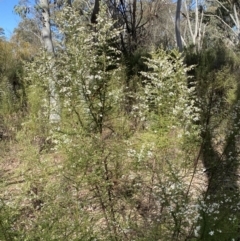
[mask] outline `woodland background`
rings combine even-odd
[[[4,28],[0,30],[0,214],[0,240],[9,241],[67,241],[96,241],[101,240],[112,241],[221,240],[240,240],[240,199],[239,195],[240,113],[240,2],[233,0],[179,0],[175,2],[168,0],[113,0],[103,1],[79,0],[57,1],[39,0],[33,6],[27,1],[21,0],[14,10],[22,19],[9,41],[4,37]]]

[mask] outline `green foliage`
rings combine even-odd
[[[20,123],[21,114],[24,109],[25,103],[25,91],[23,87],[21,79],[22,77],[22,64],[20,59],[16,58],[16,50],[13,44],[4,40],[0,39],[0,127],[1,139],[13,139],[15,136],[15,130],[19,129]]]
[[[54,60],[45,54],[39,57],[40,58],[30,65],[28,72],[29,80],[36,80],[31,85],[35,92],[37,91],[35,86],[39,86],[48,89],[48,79],[55,75],[58,80],[57,86],[62,104],[62,110],[63,116],[74,118],[75,122],[85,130],[89,130],[93,129],[98,132],[102,132],[103,123],[107,121],[106,117],[109,117],[109,112],[113,109],[118,97],[121,93],[121,89],[117,78],[113,79],[113,76],[121,75],[119,61],[119,53],[111,44],[119,33],[113,27],[113,23],[109,22],[105,23],[105,19],[97,24],[93,29],[78,19],[78,15],[70,8],[65,8],[59,16],[59,27],[66,37],[64,42],[65,50],[58,53],[58,57]],[[38,61],[42,61],[46,64],[39,66]],[[37,73],[37,79],[31,76]],[[53,69],[57,69],[56,73],[53,73]],[[46,96],[45,101],[51,97]],[[54,67],[50,62],[51,60],[54,64]],[[38,77],[42,81],[37,81]]]
[[[208,187],[206,195],[207,200],[201,208],[201,217],[199,220],[199,236],[201,240],[225,240],[236,239],[237,235],[236,223],[238,222],[239,216],[236,212],[238,209],[239,197],[237,194],[238,185],[235,176],[238,172],[239,164],[239,143],[237,138],[239,129],[238,119],[239,99],[239,87],[238,72],[239,58],[236,53],[225,47],[222,43],[218,43],[215,47],[204,51],[198,54],[187,53],[187,64],[196,64],[196,68],[191,71],[196,87],[196,95],[199,100],[198,105],[201,114],[200,118],[202,142],[202,161],[207,174],[208,182]]]
[[[18,215],[18,210],[13,207],[10,206],[5,204],[3,200],[1,200],[0,213],[0,239],[2,240],[9,241],[18,240],[18,238],[19,236],[17,231],[13,229],[13,225],[15,222],[19,214]]]
[[[106,17],[103,5],[96,25],[90,26],[79,20],[78,15],[70,8],[65,8],[58,16],[58,25],[65,37],[62,49],[54,60],[43,52],[24,68],[26,75],[24,79],[27,91],[29,116],[19,137],[20,142],[27,135],[26,145],[38,138],[52,141],[51,152],[61,152],[65,158],[54,167],[50,165],[52,160],[42,156],[49,151],[43,147],[39,153],[34,145],[30,155],[30,147],[24,156],[26,166],[35,172],[27,171],[25,175],[29,183],[28,188],[37,186],[39,190],[30,203],[40,200],[43,204],[40,210],[31,210],[35,214],[34,225],[23,221],[28,229],[26,234],[27,241],[36,238],[46,240],[73,240],[80,237],[84,240],[89,240],[94,237],[101,240],[146,240],[150,237],[157,237],[167,239],[181,235],[186,236],[190,229],[183,231],[188,222],[181,213],[189,200],[181,175],[176,175],[184,161],[183,141],[185,136],[197,136],[197,132],[190,132],[195,128],[191,119],[199,115],[191,98],[194,88],[188,90],[186,74],[187,69],[184,65],[182,57],[176,51],[169,54],[161,50],[152,53],[143,61],[148,71],[140,73],[144,83],[138,86],[133,96],[135,100],[130,113],[126,115],[124,104],[126,96],[124,91],[126,80],[124,62],[120,60],[121,55],[115,48],[119,30],[114,28],[114,23]],[[55,73],[58,80],[56,84],[61,101],[62,121],[57,129],[49,129],[48,121],[49,105],[48,80]],[[145,234],[142,230],[146,225],[150,231]],[[170,225],[162,224],[160,220],[166,220]],[[51,183],[46,183],[50,177]]]
[[[20,160],[13,172],[9,174],[10,179],[20,176],[22,181],[17,183],[12,189],[7,185],[1,186],[5,194],[12,190],[11,202],[4,202],[0,215],[8,221],[0,225],[0,234],[2,239],[11,240],[107,240],[120,241],[136,240],[140,241],[157,240],[229,240],[237,237],[237,224],[239,220],[239,197],[229,187],[229,183],[237,184],[237,171],[239,160],[239,85],[237,81],[237,57],[220,46],[213,51],[208,50],[197,55],[190,53],[186,56],[187,68],[181,54],[176,51],[167,52],[160,49],[147,53],[136,53],[134,63],[125,62],[117,49],[119,29],[115,29],[115,23],[106,15],[106,8],[103,4],[96,24],[90,25],[82,21],[72,7],[63,7],[55,19],[62,34],[62,41],[54,57],[43,51],[31,62],[25,65],[23,82],[26,92],[28,113],[17,136],[17,142],[12,145],[18,149],[16,158]],[[49,79],[54,79],[61,106],[61,122],[56,125],[49,124],[50,104]],[[126,100],[131,97],[131,108],[126,112]],[[200,161],[207,172],[199,171]],[[199,184],[201,178],[205,178],[204,184]],[[4,167],[4,155],[0,163]],[[227,232],[232,227],[232,233]]]

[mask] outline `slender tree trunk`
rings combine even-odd
[[[52,39],[50,21],[49,1],[47,0],[40,0],[39,3],[40,6],[42,11],[42,20],[43,24],[42,31],[42,37],[45,49],[53,56],[54,56],[54,49]],[[50,108],[49,119],[50,123],[55,123],[60,121],[60,112],[59,99],[57,94],[56,91],[55,80],[56,82],[55,75],[54,64],[54,60],[53,58],[51,73],[52,71],[52,78],[50,78],[49,83],[49,88],[50,98],[49,102]]]
[[[177,3],[176,13],[175,24],[175,32],[176,36],[177,46],[180,52],[184,51],[183,50],[181,35],[180,26],[180,14],[182,2],[182,0],[178,0]]]
[[[40,2],[39,2],[42,12],[42,19],[43,23],[42,32],[42,36],[46,50],[54,55],[54,50],[52,40],[51,30],[50,25],[50,19],[49,4],[48,0],[40,0]]]
[[[91,17],[91,23],[97,24],[95,23],[97,23],[97,16],[99,12],[100,4],[100,0],[95,0],[95,2],[93,10]]]

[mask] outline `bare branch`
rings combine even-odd
[[[194,35],[193,34],[191,25],[190,20],[190,19],[187,7],[186,1],[184,1],[184,4],[186,12],[186,16],[189,28],[189,29],[192,39],[194,39]]]
[[[236,26],[239,32],[240,25],[239,24],[239,20],[236,8],[236,6],[234,3],[233,8],[236,22]]]
[[[195,4],[195,26],[194,41],[193,39],[194,45],[196,43],[196,39],[198,34],[198,23],[199,25],[198,20],[199,16],[198,15],[198,0],[194,0],[196,1]]]
[[[232,27],[227,24],[222,18],[217,15],[213,14],[205,14],[205,16],[214,17],[216,17],[218,19],[227,27],[237,36],[239,35],[232,29]]]

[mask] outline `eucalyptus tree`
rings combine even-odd
[[[52,53],[54,56],[54,50],[52,38],[52,35],[50,23],[50,16],[49,1],[47,0],[40,0],[39,3],[39,8],[41,9],[42,13],[42,37],[44,45],[44,46],[48,52]]]
[[[38,38],[38,42],[40,40],[43,48],[47,51],[51,59],[51,65],[48,71],[50,71],[52,76],[49,80],[49,123],[60,122],[60,105],[55,87],[57,79],[55,74],[54,63],[55,54],[53,40],[52,38],[51,19],[50,1],[46,0],[41,0],[37,1],[34,7],[29,5],[31,4],[26,0],[20,0],[18,6],[15,6],[15,12],[21,16],[25,22],[30,20],[26,20],[29,14],[33,14],[33,19],[39,24],[40,30],[33,32],[29,33],[29,35],[33,35]],[[41,36],[39,39],[39,33],[40,32]]]
[[[14,29],[13,34],[10,40],[11,42],[19,47],[19,51],[27,51],[28,53],[32,53],[27,57],[33,59],[35,55],[39,52],[42,46],[42,42],[41,31],[38,25],[38,22],[34,19],[27,18],[23,18],[16,28]]]
[[[232,46],[238,44],[240,39],[240,5],[238,1],[234,1],[234,0],[230,1],[220,0],[211,0],[213,1],[209,1],[210,7],[209,11],[207,13],[209,17],[214,18],[219,21],[217,27],[221,32],[225,33],[225,38],[230,42]]]
[[[175,26],[176,39],[178,48],[181,53],[183,49],[181,36],[180,25],[180,17],[181,13],[180,15],[181,10],[182,0],[178,0],[177,3],[176,11]]]
[[[176,34],[178,45],[180,47],[180,39],[186,48],[194,46],[194,52],[200,52],[204,48],[208,46],[212,47],[212,45],[216,40],[220,40],[224,41],[226,45],[231,46],[235,46],[239,43],[240,29],[240,8],[239,4],[235,1],[213,0],[208,1],[204,0],[186,0],[182,1],[182,8],[180,8],[180,4],[181,0],[177,1],[176,21]]]
[[[54,53],[55,55],[54,48],[52,38],[52,34],[50,22],[50,12],[49,1],[47,0],[40,0],[39,3],[39,8],[41,9],[42,15],[42,35],[43,43],[45,48],[52,56],[52,63],[50,67],[51,71],[52,69],[52,80],[50,77],[49,82],[49,86],[50,102],[49,100],[50,107],[49,118],[50,122],[59,122],[60,120],[60,105],[58,97],[58,95],[56,92],[55,81],[56,83],[56,76],[54,68]]]
[[[176,38],[178,48],[181,52],[183,50],[183,46],[187,48],[194,45],[194,51],[197,52],[201,51],[204,39],[206,33],[206,29],[207,23],[204,18],[203,3],[198,0],[191,1],[185,0],[177,0],[176,5],[175,30]]]

